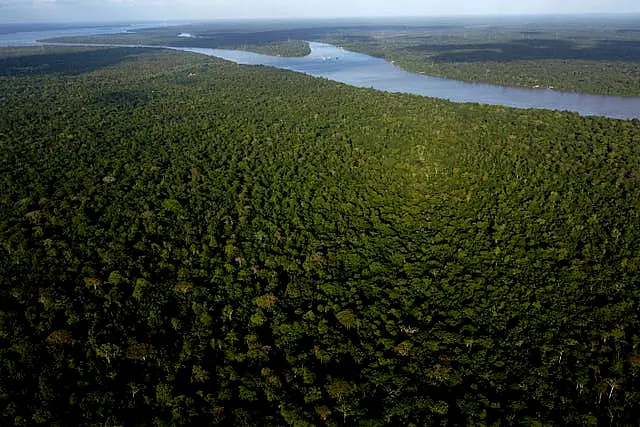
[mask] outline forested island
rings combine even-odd
[[[640,406],[640,123],[557,112],[463,104],[356,88],[283,70],[242,66],[196,54],[150,49],[45,46],[0,51],[0,425],[98,425],[102,426],[283,425],[634,425]]]

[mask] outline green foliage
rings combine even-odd
[[[7,70],[0,77],[0,403],[0,425],[338,425],[635,424],[640,404],[640,319],[637,308],[640,298],[640,123],[551,112],[461,104],[356,88],[266,67],[244,67],[211,58],[177,52],[121,48],[101,51],[108,58],[76,71],[31,73]],[[33,64],[56,57],[56,64],[86,49],[48,48],[44,57],[38,49],[20,51]]]

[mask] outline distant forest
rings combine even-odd
[[[145,29],[125,34],[59,38],[55,41],[143,44],[240,49],[283,56],[305,56],[309,51],[301,43],[305,41],[321,41],[336,44],[352,50],[387,59],[410,71],[441,77],[530,88],[550,88],[564,91],[623,96],[640,96],[640,26],[634,17],[502,18],[443,19],[365,20],[353,24],[339,20],[271,23],[207,23],[175,27]],[[192,34],[193,38],[178,37],[181,31]]]

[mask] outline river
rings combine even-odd
[[[531,89],[507,87],[478,83],[472,83],[433,77],[406,71],[382,59],[359,53],[351,52],[329,44],[310,42],[311,54],[302,58],[276,57],[233,50],[194,48],[177,48],[186,51],[200,53],[221,58],[242,64],[271,66],[325,78],[358,87],[368,87],[385,91],[407,93],[450,100],[454,102],[470,102],[519,108],[530,108],[571,111],[584,116],[601,116],[620,119],[640,119],[640,98],[607,96],[563,92],[549,89]]]
[[[625,97],[605,96],[563,92],[549,89],[531,89],[507,87],[478,83],[470,83],[449,79],[437,78],[406,71],[382,59],[350,51],[324,43],[310,42],[311,54],[305,57],[294,58],[271,56],[235,50],[199,48],[165,47],[171,49],[198,53],[221,58],[241,64],[270,66],[290,70],[328,79],[354,86],[370,88],[384,91],[406,93],[449,100],[453,102],[468,102],[522,108],[530,108],[569,111],[585,116],[600,116],[619,119],[640,119],[640,97]],[[103,27],[71,28],[43,31],[0,34],[0,46],[20,46],[39,45],[38,40],[59,36],[86,35],[123,32],[141,27],[124,26],[120,27],[115,26],[107,29]]]

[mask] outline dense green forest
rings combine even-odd
[[[242,66],[194,54],[143,49],[41,48],[0,51],[0,425],[366,425],[637,425],[640,403],[640,123],[554,112],[463,104],[356,88],[277,69]]]

